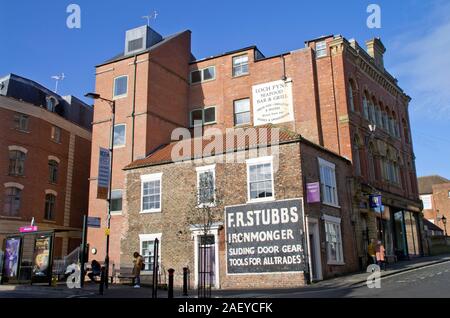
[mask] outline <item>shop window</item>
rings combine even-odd
[[[159,242],[158,251],[159,249],[158,258],[158,265],[160,269],[161,255],[161,238],[162,234],[139,234],[140,242],[140,253],[144,259],[144,271],[149,271],[153,272],[154,268],[154,255],[155,241],[157,238]]]
[[[325,215],[324,218],[325,223],[327,259],[327,263],[331,265],[336,265],[343,264],[344,262],[343,250],[342,241],[341,231],[340,218],[333,217],[331,216]]]

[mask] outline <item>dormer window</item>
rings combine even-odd
[[[56,98],[50,96],[46,98],[46,107],[48,111],[54,112],[58,102],[57,102]]]

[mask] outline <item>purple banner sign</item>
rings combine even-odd
[[[319,182],[316,182],[312,183],[308,183],[306,184],[307,196],[307,202],[310,203],[315,203],[320,202],[320,184]]]

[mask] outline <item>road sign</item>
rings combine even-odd
[[[98,178],[97,183],[97,198],[106,200],[108,197],[109,184],[110,176],[110,153],[109,149],[100,148],[99,155]]]
[[[101,226],[101,218],[97,217],[88,217],[87,224],[88,227],[96,228],[100,228]]]

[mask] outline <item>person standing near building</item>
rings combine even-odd
[[[137,252],[134,252],[133,257],[134,255],[133,265],[134,263],[133,270],[133,275],[135,278],[135,283],[134,288],[140,288],[140,273],[144,266],[144,260],[142,256]]]
[[[379,242],[378,240],[376,247],[376,255],[377,265],[383,270],[385,270],[385,248],[380,240]]]
[[[375,239],[372,239],[370,242],[370,243],[368,246],[367,252],[369,256],[369,262],[372,264],[377,264],[376,253],[376,248]]]

